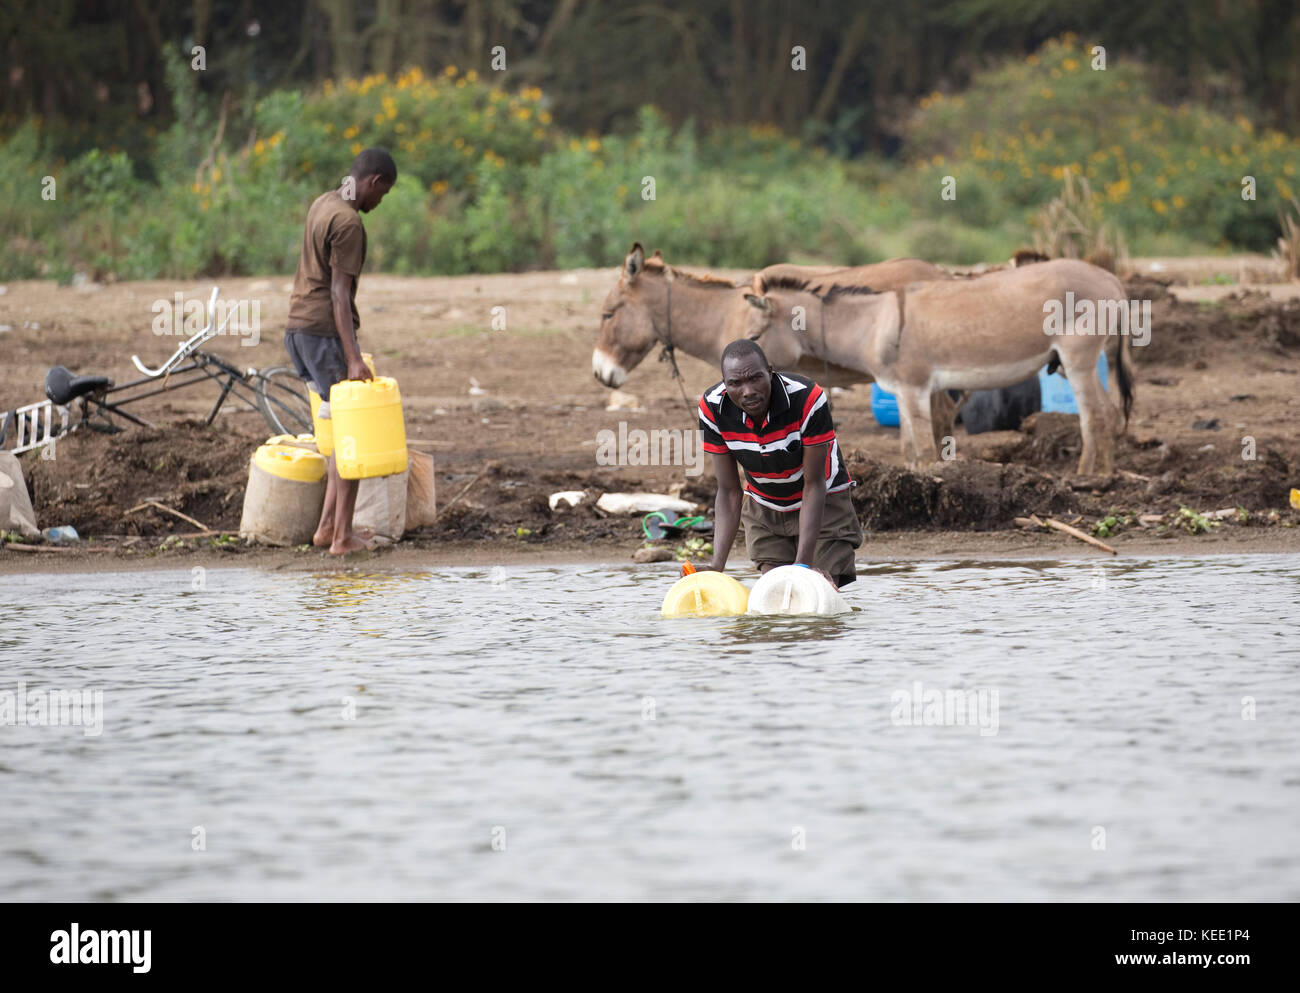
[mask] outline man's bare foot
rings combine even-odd
[[[353,533],[340,542],[330,543],[329,552],[333,555],[342,555],[356,551],[369,550],[371,546],[368,540],[363,538],[358,533]]]
[[[333,544],[333,527],[328,527],[318,528],[313,537],[312,544],[317,547],[328,548]],[[373,529],[366,527],[356,527],[352,533],[356,536],[367,542],[374,537]]]

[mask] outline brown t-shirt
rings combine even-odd
[[[359,328],[359,316],[355,301],[356,291],[366,252],[366,235],[359,212],[336,191],[329,191],[316,199],[308,211],[299,261],[292,290],[286,330],[338,337],[330,293],[332,270],[337,269],[352,276],[351,307],[354,331]]]

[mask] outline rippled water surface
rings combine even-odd
[[[221,570],[8,578],[0,643],[0,693],[103,690],[103,733],[67,726],[0,725],[0,874],[8,900],[500,899],[1300,900],[1300,572],[1294,557],[1250,556],[1086,562],[922,563],[868,568],[845,594],[856,610],[844,619],[660,620],[657,607],[672,577],[661,567],[538,567],[373,574]],[[981,705],[967,715],[928,704],[958,689]]]

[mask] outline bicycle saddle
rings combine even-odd
[[[48,371],[45,380],[45,393],[54,404],[62,406],[83,395],[102,389],[112,387],[113,381],[107,376],[76,376],[64,366],[55,366]]]

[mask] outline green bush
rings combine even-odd
[[[1006,207],[975,208],[963,220],[988,222],[1001,210],[1004,217],[1044,204],[1058,194],[1066,168],[1088,179],[1134,250],[1141,251],[1168,232],[1208,244],[1266,250],[1276,237],[1279,206],[1296,190],[1300,144],[1275,131],[1258,134],[1246,118],[1232,120],[1186,104],[1174,109],[1154,100],[1144,67],[1124,60],[1111,60],[1104,71],[1092,69],[1092,47],[1069,35],[1045,44],[1037,53],[977,76],[968,90],[954,97],[936,93],[922,100],[908,128],[907,153],[916,166],[908,185],[913,192],[937,190],[944,174],[957,177],[959,211],[966,190],[992,189]],[[1255,177],[1257,200],[1242,200],[1242,179]]]

